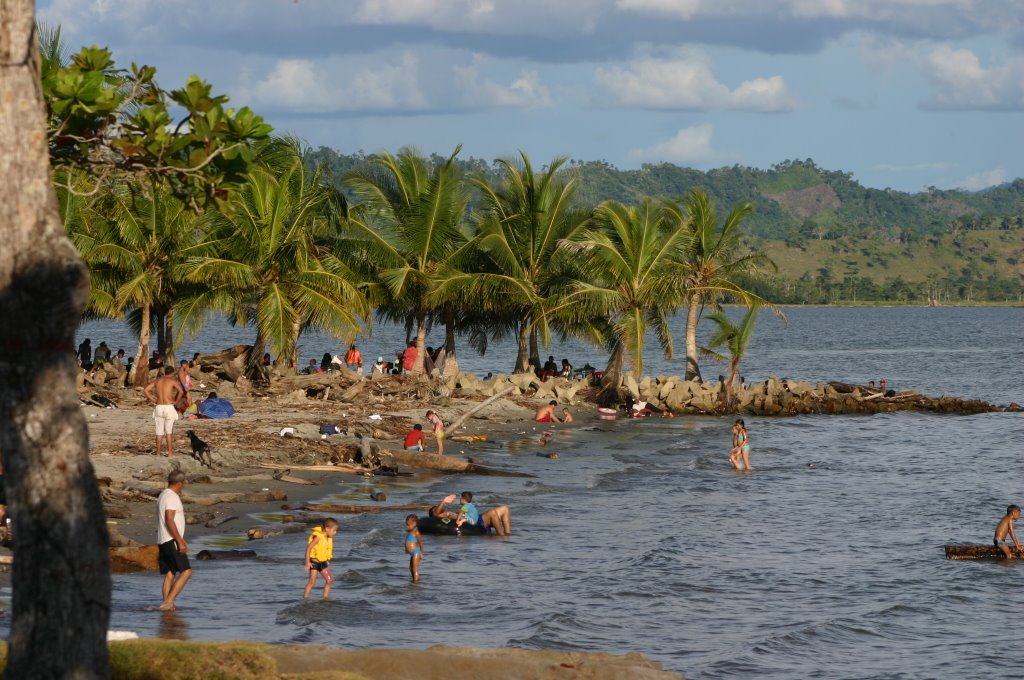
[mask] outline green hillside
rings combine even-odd
[[[621,170],[604,161],[571,161],[567,168],[580,179],[579,202],[590,206],[611,199],[633,204],[644,196],[681,198],[694,186],[706,190],[724,211],[738,202],[752,202],[756,210],[746,224],[752,245],[768,253],[780,267],[778,275],[755,284],[771,300],[788,303],[821,303],[855,301],[944,302],[973,301],[1022,301],[1024,291],[1024,178],[980,192],[936,189],[915,193],[863,187],[849,173],[823,169],[810,160],[787,160],[766,170],[737,166],[702,171],[669,164],[645,165],[637,170]],[[323,147],[310,154],[310,161],[327,164],[338,178],[367,161],[362,152],[348,156]],[[470,157],[459,162],[464,172],[498,180],[493,163]]]

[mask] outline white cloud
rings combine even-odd
[[[984,67],[974,52],[966,49],[955,49],[943,46],[933,50],[924,61],[923,68],[926,75],[938,90],[925,104],[927,108],[952,109],[1024,110],[1024,56],[1017,55],[1009,58],[1003,63]]]
[[[360,23],[377,24],[387,24],[420,23],[433,24],[444,17],[455,18],[474,24],[484,23],[495,15],[496,4],[491,0],[361,0],[354,15]]]
[[[689,19],[697,13],[701,4],[700,0],[616,0],[615,4],[618,9],[628,12],[644,13],[669,16],[680,19]]]
[[[997,167],[989,170],[977,173],[957,182],[954,186],[972,191],[976,191],[1007,182],[1009,179],[1007,172],[1003,167]]]
[[[704,52],[690,51],[680,58],[664,59],[650,57],[633,61],[628,69],[614,67],[607,69],[600,68],[595,71],[595,80],[599,88],[613,105],[629,107],[704,111],[714,109],[724,109],[769,112],[789,111],[795,108],[796,102],[781,76],[753,79],[742,83],[733,91],[717,81],[712,71],[711,60]]]
[[[484,108],[532,108],[551,106],[551,99],[547,88],[542,85],[538,73],[533,70],[524,70],[506,86],[480,75],[479,60],[474,63],[466,66],[454,66],[454,73],[456,84],[462,92],[461,101],[466,106]]]
[[[638,162],[668,162],[692,164],[701,164],[711,162],[716,155],[712,147],[712,140],[714,132],[714,124],[705,124],[698,126],[683,128],[672,138],[656,143],[649,147],[633,149],[627,154],[630,160]]]
[[[303,113],[322,113],[376,110],[418,110],[427,108],[429,104],[418,83],[417,59],[407,51],[394,64],[376,64],[371,67],[362,67],[342,59],[330,59],[317,62],[300,59],[279,60],[267,76],[249,88],[244,88],[239,100],[248,101],[255,107],[280,108]]]

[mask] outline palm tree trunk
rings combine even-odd
[[[257,325],[257,333],[253,345],[250,349],[246,359],[245,376],[256,384],[265,384],[269,379],[269,375],[263,364],[263,356],[265,352],[266,340],[261,330]]]
[[[160,352],[164,360],[167,365],[175,366],[177,362],[176,360],[174,334],[174,312],[171,308],[164,316],[163,324],[164,332],[164,337],[163,339],[164,345]]]
[[[151,313],[151,320],[156,329],[156,335],[157,351],[161,358],[165,358],[165,350],[166,346],[165,335],[165,316],[162,307],[154,306]]]
[[[413,363],[411,370],[417,373],[423,373],[425,362],[425,342],[426,330],[425,315],[419,314],[416,318],[416,335],[415,344],[417,351],[416,358]]]
[[[458,375],[458,360],[456,352],[456,322],[454,316],[451,312],[445,312],[444,317],[445,330],[444,363],[443,375]]]
[[[111,588],[107,532],[102,505],[87,446],[89,432],[74,388],[73,340],[89,290],[88,271],[66,235],[52,188],[33,8],[33,0],[0,1],[0,105],[0,230],[3,234],[0,264],[0,343],[5,355],[0,363],[0,441],[3,448],[4,475],[17,555],[11,579],[13,593],[5,678],[110,678],[106,634],[109,621]],[[24,362],[10,357],[32,357]]]
[[[149,373],[149,348],[150,340],[151,308],[149,304],[143,304],[141,307],[141,319],[139,340],[135,356],[134,368],[135,372],[134,379],[134,385],[138,387],[143,387],[148,383]]]
[[[738,375],[739,363],[738,358],[734,358],[730,363],[730,372],[726,386],[726,412],[734,412],[736,404],[735,393],[735,389],[736,379]]]
[[[686,366],[684,380],[702,380],[697,360],[697,347],[696,334],[700,311],[701,293],[693,293],[690,297],[687,314],[686,335]]]
[[[530,358],[535,366],[540,366],[541,364],[539,355],[538,336],[536,326],[534,326],[530,331],[529,339],[530,351]]]
[[[290,348],[287,358],[288,362],[288,368],[293,369],[293,370],[298,368],[298,344],[301,333],[301,321],[297,319],[293,321],[292,334]],[[279,363],[282,357],[278,357]]]
[[[597,398],[598,403],[607,404],[615,404],[619,402],[619,388],[621,384],[624,365],[624,350],[621,343],[617,342],[611,354],[601,381],[601,389]]]
[[[519,322],[518,339],[518,347],[516,363],[514,368],[513,373],[525,373],[530,371],[529,356],[529,324],[528,320],[524,318]]]

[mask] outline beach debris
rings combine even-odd
[[[550,459],[559,459],[559,454],[554,452],[546,453],[542,452],[538,452],[536,455],[539,457]]]
[[[379,491],[374,491],[370,493],[370,499],[376,502],[383,502],[387,500],[386,496],[383,492]]]

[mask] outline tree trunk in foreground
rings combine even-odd
[[[14,526],[13,604],[5,678],[109,678],[106,633],[109,620],[111,588],[107,532],[95,477],[87,452],[88,431],[75,394],[73,340],[88,293],[88,271],[64,232],[51,183],[32,0],[0,0],[0,243],[0,371],[0,447],[3,453],[8,503]]]
[[[702,381],[702,379],[697,361],[697,351],[696,334],[700,311],[701,297],[699,293],[693,293],[690,297],[687,314],[686,335],[686,363],[684,379],[689,381],[694,379]]]
[[[416,329],[415,346],[417,350],[416,357],[411,367],[405,367],[403,363],[403,370],[407,370],[421,374],[424,373],[425,359],[425,350],[426,322],[425,315],[418,315],[416,319]]]

